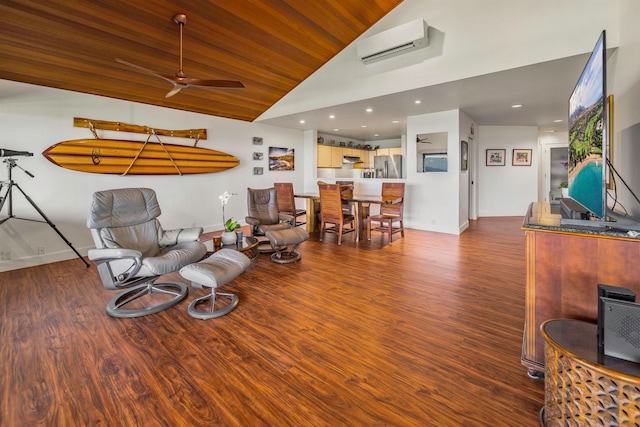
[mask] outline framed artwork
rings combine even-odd
[[[531,166],[532,158],[532,149],[513,149],[513,153],[512,164],[514,166]]]
[[[269,171],[293,171],[295,166],[295,160],[294,149],[278,147],[269,147]]]
[[[259,160],[257,161],[263,160],[263,157],[264,153],[260,152],[253,152],[253,160]]]
[[[461,171],[467,171],[468,169],[468,142],[463,140],[462,142],[461,140]]]
[[[505,159],[506,149],[486,149],[486,166],[505,166]]]
[[[263,168],[261,167],[254,167],[253,170],[253,174],[256,175],[263,175]]]
[[[253,145],[262,145],[263,143],[263,138],[261,137],[253,137]]]

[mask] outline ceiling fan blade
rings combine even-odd
[[[179,92],[181,89],[186,88],[189,86],[187,84],[175,83],[174,82],[174,86],[171,91],[168,92],[165,96],[165,98],[167,98],[171,97]]]
[[[173,84],[175,83],[175,79],[170,76],[166,76],[157,72],[129,62],[118,58],[116,58],[116,61],[120,63],[131,67],[156,76],[161,78]]]
[[[132,67],[145,72],[159,76],[160,74],[154,71],[135,64],[129,62],[118,58],[116,58],[116,62]]]
[[[229,80],[219,80],[201,79],[193,78],[186,76],[181,76],[159,75],[164,78],[175,82],[181,84],[192,86],[220,87],[223,88],[245,88],[244,84],[239,81]]]

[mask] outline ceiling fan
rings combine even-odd
[[[117,62],[157,76],[173,84],[173,88],[164,96],[168,98],[176,94],[182,89],[192,86],[220,88],[244,88],[245,86],[240,81],[230,80],[222,80],[200,79],[188,77],[183,70],[183,58],[182,54],[183,38],[183,28],[186,24],[187,18],[185,14],[178,14],[173,17],[173,21],[179,25],[180,33],[180,54],[179,71],[172,75],[162,74],[129,62],[116,57]]]
[[[427,143],[431,144],[433,142],[429,141],[429,137],[425,135],[422,135],[418,134],[416,138],[416,142],[419,143]]]

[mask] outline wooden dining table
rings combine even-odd
[[[356,240],[364,240],[368,235],[368,231],[366,228],[366,222],[370,212],[370,204],[393,204],[401,202],[403,198],[393,197],[385,197],[378,195],[359,194],[355,193],[342,198],[342,202],[354,204],[355,218]],[[307,232],[319,231],[320,224],[317,224],[315,214],[320,198],[319,193],[310,192],[308,193],[295,193],[293,197],[304,198],[306,203],[306,228]]]

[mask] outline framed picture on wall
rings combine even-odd
[[[512,164],[514,166],[531,166],[532,158],[532,149],[513,149],[513,153]]]
[[[263,168],[261,167],[254,167],[253,170],[253,174],[256,175],[263,175]]]
[[[269,147],[269,171],[293,171],[295,168],[295,151],[294,149],[279,147]]]
[[[505,161],[506,149],[486,149],[486,166],[505,166]]]
[[[259,160],[257,161],[263,160],[264,153],[260,152],[253,152],[253,160]]]
[[[263,143],[263,138],[261,137],[253,137],[253,145],[262,145]]]

